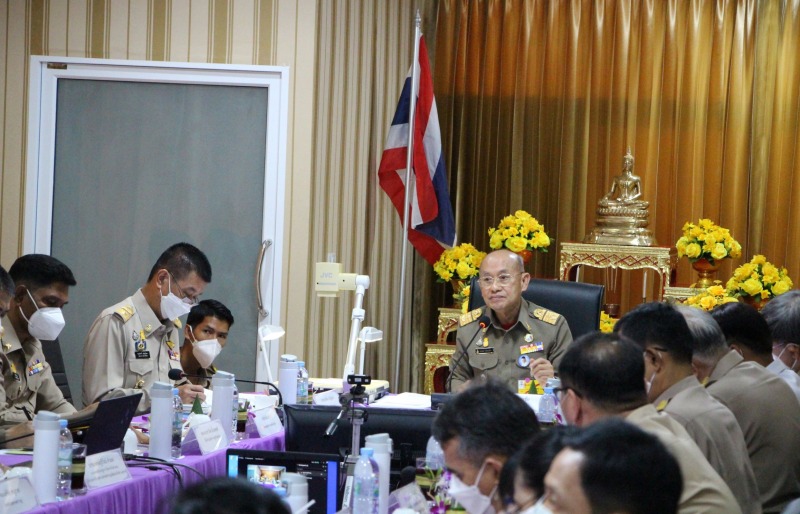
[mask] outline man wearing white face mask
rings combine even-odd
[[[146,284],[130,297],[104,310],[93,323],[84,344],[83,395],[84,403],[143,392],[138,411],[144,412],[150,409],[150,388],[155,381],[169,382],[169,369],[181,369],[179,343],[182,324],[178,318],[188,313],[211,280],[211,266],[204,253],[189,243],[177,243],[163,252],[152,268]],[[184,403],[191,403],[197,395],[204,400],[203,388],[183,380],[175,384]]]
[[[440,411],[433,423],[432,434],[440,443],[445,457],[445,465],[452,475],[448,493],[470,514],[493,514],[502,510],[503,504],[498,488],[501,471],[505,463],[519,448],[540,430],[534,411],[505,385],[490,378],[486,383],[471,385],[451,399]]]
[[[211,389],[211,377],[216,371],[212,363],[217,356],[226,345],[229,331],[235,321],[229,309],[219,301],[208,299],[200,302],[191,309],[184,330],[184,342],[181,348],[181,364],[190,382]]]
[[[8,271],[15,284],[14,294],[11,299],[7,316],[2,321],[3,330],[2,345],[4,356],[2,369],[5,400],[0,411],[0,425],[7,426],[27,422],[41,409],[63,414],[73,413],[77,410],[66,400],[56,384],[42,350],[42,340],[53,340],[57,338],[65,324],[61,309],[69,301],[69,287],[76,285],[75,278],[68,267],[53,257],[39,254],[30,254],[18,258]]]

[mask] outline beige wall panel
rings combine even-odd
[[[28,7],[27,2],[10,2],[8,6],[7,41],[5,74],[3,79],[5,83],[5,108],[3,114],[3,123],[5,127],[3,135],[2,188],[2,210],[0,210],[0,239],[3,243],[0,249],[0,261],[7,269],[17,256],[21,242],[22,226],[21,199],[24,193],[24,176],[22,170],[24,151],[24,135],[26,128],[24,117],[26,106],[25,86],[28,72],[26,30]]]
[[[7,205],[18,203],[18,199],[7,194],[5,184],[6,179],[5,166],[5,148],[4,144],[6,132],[11,129],[6,119],[7,89],[8,76],[7,71],[7,63],[8,39],[0,36],[0,161],[0,195],[0,226],[2,228],[3,212]],[[6,245],[6,240],[0,227],[0,264],[6,266],[14,253],[11,248],[13,244],[9,239]],[[0,27],[6,35],[10,21],[8,4],[2,4],[0,8]]]
[[[195,2],[190,2],[189,49],[189,62],[210,62],[209,44],[210,30],[210,5],[206,2]]]
[[[254,18],[256,27],[255,32],[255,44],[253,50],[254,56],[252,61],[256,64],[262,65],[275,64],[274,55],[276,43],[275,38],[278,32],[275,26],[275,22],[277,9],[277,0],[255,0],[255,13]]]
[[[229,36],[230,45],[229,54],[231,63],[242,64],[255,64],[254,58],[255,38],[255,0],[236,0],[232,7],[232,16],[229,22],[230,29]]]
[[[114,59],[128,59],[128,54],[129,21],[128,14],[130,0],[111,0],[108,21],[108,53],[107,58]]]
[[[67,56],[67,44],[68,26],[65,22],[68,17],[68,13],[69,3],[62,1],[49,1],[48,28],[48,42],[47,55],[62,56]]]
[[[88,26],[89,0],[68,0],[69,4],[67,18],[64,22],[67,26],[67,56],[76,57],[87,57],[87,40],[88,36],[87,31]]]
[[[170,52],[167,60],[179,62],[185,62],[189,60],[190,28],[190,22],[191,0],[172,0],[172,5],[169,30]]]
[[[135,0],[130,2],[129,7],[129,12],[127,42],[127,59],[134,60],[146,60],[150,58],[150,49],[149,40],[151,31],[149,18],[150,10],[150,4],[157,0]]]

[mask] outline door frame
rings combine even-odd
[[[31,56],[29,78],[27,143],[23,235],[23,253],[51,253],[56,132],[57,80],[66,79],[261,87],[268,88],[265,170],[263,205],[275,205],[274,215],[267,216],[267,209],[262,210],[262,241],[272,241],[264,258],[260,283],[253,285],[260,289],[263,306],[257,321],[280,325],[281,314],[282,252],[284,244],[285,183],[288,122],[289,68],[284,66],[269,66],[120,60],[43,56]],[[266,380],[266,371],[260,346],[256,343],[257,353],[256,380]],[[272,369],[278,369],[278,345],[269,345],[269,359]],[[253,305],[256,310],[256,291],[253,292]]]

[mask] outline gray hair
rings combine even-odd
[[[769,326],[772,336],[773,343],[793,343],[800,344],[800,290],[792,290],[774,298],[762,308],[761,313]]]
[[[722,330],[719,325],[709,313],[703,310],[693,307],[680,305],[676,307],[684,317],[689,327],[692,337],[692,346],[693,356],[705,362],[715,362],[725,354],[729,350],[727,341]]]

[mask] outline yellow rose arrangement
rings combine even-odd
[[[455,305],[460,306],[462,313],[466,314],[468,312],[468,308],[471,289],[469,283],[464,283],[453,295],[453,297],[456,302]]]
[[[618,319],[610,317],[605,311],[601,311],[600,316],[599,330],[604,333],[609,333],[613,332],[614,327]]]
[[[694,296],[687,298],[684,303],[687,305],[709,311],[720,305],[727,303],[738,302],[737,298],[728,294],[726,290],[719,281],[715,281],[715,284],[711,286]]]
[[[743,264],[736,269],[726,285],[727,293],[732,296],[740,297],[746,295],[764,300],[772,298],[793,289],[793,283],[785,267],[780,268],[768,262],[764,255],[755,255],[749,263]]]
[[[472,244],[467,243],[463,243],[459,245],[444,251],[433,267],[438,277],[437,281],[442,282],[447,282],[451,280],[468,280],[472,277],[478,274],[480,265],[486,254],[476,249]]]
[[[683,234],[676,243],[678,257],[686,256],[693,262],[703,258],[707,259],[712,265],[717,261],[726,258],[737,258],[741,256],[741,245],[731,236],[730,231],[717,225],[709,219],[700,219],[697,224],[686,222],[683,227]]]
[[[517,210],[514,214],[504,217],[500,222],[497,228],[491,228],[487,231],[490,238],[490,247],[495,250],[505,247],[513,252],[520,252],[526,250],[539,250],[545,253],[551,242],[542,225],[532,216],[524,210]]]

